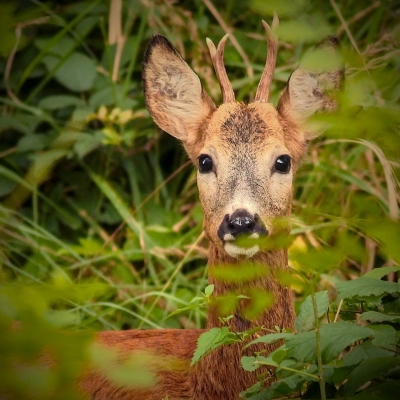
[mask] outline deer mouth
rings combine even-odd
[[[235,258],[240,258],[242,257],[249,258],[253,257],[256,253],[258,253],[260,249],[259,245],[255,245],[249,248],[244,247],[240,247],[230,242],[226,242],[224,246],[225,251],[232,257]]]
[[[259,239],[259,233],[252,233],[246,237],[246,246],[240,245],[240,238],[238,243],[234,243],[236,239],[232,234],[225,234],[223,239],[225,251],[233,258],[239,258],[243,257],[246,258],[250,258],[260,251],[260,247],[258,244],[250,245],[249,240],[255,239]]]

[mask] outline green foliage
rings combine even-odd
[[[70,2],[18,0],[0,2],[0,69],[1,73],[0,158],[0,319],[2,335],[0,385],[9,398],[79,398],[72,386],[87,361],[99,366],[116,356],[91,350],[92,335],[78,331],[138,328],[204,327],[205,308],[214,300],[211,286],[198,296],[205,284],[206,245],[201,232],[202,218],[193,173],[182,150],[174,140],[159,132],[146,112],[141,85],[141,62],[146,44],[154,32],[165,34],[200,75],[207,90],[218,103],[220,94],[207,52],[205,36],[217,41],[226,33],[203,1],[161,2],[123,1],[122,18],[110,18],[111,0],[77,0]],[[400,72],[398,18],[395,1],[371,3],[336,1],[267,1],[213,2],[242,49],[241,54],[228,42],[225,61],[238,101],[252,99],[265,63],[266,47],[260,20],[270,21],[274,12],[278,12],[280,45],[270,100],[276,104],[288,76],[307,52],[312,65],[321,56],[308,50],[326,34],[338,34],[346,67],[346,82],[340,101],[341,107],[331,115],[317,116],[313,122],[323,124],[327,131],[310,144],[309,155],[296,176],[291,236],[261,243],[266,249],[289,245],[290,274],[280,279],[295,290],[298,313],[296,332],[276,332],[263,341],[287,340],[284,346],[267,357],[261,354],[241,360],[246,370],[264,364],[276,366],[278,380],[267,390],[260,383],[246,393],[246,397],[267,398],[301,392],[307,398],[319,396],[322,375],[328,396],[384,399],[399,391],[398,384],[383,365],[397,366],[399,309],[397,266],[399,262],[398,181]],[[219,346],[236,340],[245,341],[244,332],[232,333],[225,326],[199,342],[198,358]],[[152,377],[130,360],[112,379],[137,385],[151,382]],[[36,365],[47,349],[61,362],[51,369]],[[250,278],[260,272],[256,270],[230,274],[231,281]],[[343,302],[327,305],[327,296],[335,286]],[[226,318],[238,295],[217,301],[228,304]],[[343,321],[327,324],[322,322],[326,312],[332,322],[339,313]],[[270,306],[271,298],[260,298],[260,308]],[[317,354],[322,356],[323,375],[318,366]],[[314,342],[319,329],[321,351]],[[365,326],[353,321],[356,314]],[[388,282],[377,280],[389,274]],[[372,383],[358,393],[367,381]]]
[[[397,329],[400,316],[400,307],[391,310],[391,314],[382,319],[375,319],[376,311],[366,311],[361,314],[361,319],[371,322],[365,326],[360,326],[354,321],[339,321],[331,323],[315,323],[327,309],[326,292],[321,292],[314,295],[318,308],[313,310],[309,296],[302,305],[296,320],[297,333],[276,333],[265,335],[250,342],[246,347],[256,343],[273,343],[284,338],[285,343],[266,357],[259,355],[252,357],[242,357],[242,366],[247,371],[253,371],[264,365],[276,367],[277,380],[268,389],[259,384],[243,393],[244,398],[255,399],[263,398],[267,399],[282,396],[300,396],[308,399],[316,382],[320,382],[329,393],[329,398],[354,398],[374,399],[385,387],[398,388],[398,368],[400,364],[400,336]],[[377,293],[382,295],[389,293],[397,299],[400,294],[400,284],[378,280],[381,274],[376,273],[376,278],[362,277],[352,281],[337,283],[337,289],[352,282],[354,283],[354,290],[340,293],[341,303],[354,305],[358,303],[365,308],[383,308],[392,302],[392,298],[377,297]],[[312,324],[305,320],[304,312],[310,312],[314,315]],[[318,355],[319,351],[321,356],[321,367],[322,375],[318,373]],[[391,291],[393,285],[397,285],[397,291]],[[387,274],[392,268],[385,268]],[[326,394],[321,392],[321,399]],[[381,287],[376,291],[376,286]],[[342,315],[347,313],[342,311]]]

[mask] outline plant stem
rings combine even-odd
[[[321,400],[326,400],[325,383],[323,373],[323,369],[321,349],[321,343],[319,327],[318,309],[315,294],[314,287],[311,283],[311,293],[314,315],[315,320],[316,342],[317,360],[319,379],[320,390],[321,396]]]
[[[321,381],[320,377],[318,375],[312,374],[302,371],[292,368],[279,365],[279,369],[280,369],[298,374],[299,375],[301,375],[312,378],[318,381]],[[278,366],[275,364],[270,364],[265,362],[259,361],[254,361],[254,364],[267,365],[269,365],[274,367]],[[323,399],[326,400],[326,397]]]

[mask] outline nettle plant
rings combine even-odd
[[[337,297],[335,301],[330,301],[326,290],[310,294],[301,305],[295,323],[295,332],[284,330],[265,334],[265,329],[261,327],[242,332],[232,332],[227,325],[213,328],[200,336],[192,364],[219,347],[240,342],[244,343],[256,333],[258,338],[247,343],[244,348],[248,348],[257,343],[271,344],[284,343],[270,354],[256,353],[252,356],[242,356],[241,361],[242,368],[246,371],[255,371],[264,366],[258,382],[241,394],[241,398],[256,400],[277,398],[366,399],[392,399],[394,394],[400,390],[400,283],[381,280],[390,273],[399,271],[400,267],[383,267],[371,271],[355,280],[336,283]],[[213,286],[209,284],[202,297],[194,297],[191,305],[185,309],[206,306],[215,302],[213,295]],[[228,321],[232,316],[220,317],[223,323]]]

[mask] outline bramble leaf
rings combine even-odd
[[[362,277],[357,279],[349,281],[337,283],[338,298],[339,300],[348,298],[361,297],[378,296],[382,297],[387,294],[391,294],[400,293],[400,284],[398,283],[378,280],[374,278],[368,277]]]
[[[368,272],[363,275],[365,277],[380,279],[385,276],[392,272],[396,272],[400,271],[400,267],[396,266],[392,266],[394,267],[385,267],[375,268]]]
[[[400,359],[392,357],[380,357],[362,361],[349,375],[348,380],[344,386],[344,392],[345,396],[349,396],[355,394],[358,389],[363,385],[369,381],[378,378],[383,375],[387,373],[390,369],[394,368],[400,365]]]
[[[324,363],[328,363],[342,351],[353,343],[357,341],[373,335],[374,332],[371,329],[357,325],[351,322],[342,321],[331,324],[325,324],[320,327],[321,348],[322,358]],[[288,350],[288,357],[292,357],[305,362],[316,363],[316,335],[315,330],[294,335],[286,341],[286,346]]]
[[[361,320],[365,321],[369,321],[373,323],[386,322],[391,322],[396,323],[400,322],[400,315],[396,315],[386,314],[374,311],[368,311],[361,314]]]
[[[312,298],[310,294],[301,305],[300,310],[295,322],[295,327],[297,332],[303,332],[308,331],[314,328],[315,323],[315,319]],[[328,291],[323,291],[315,294],[317,304],[318,314],[318,318],[322,317],[327,311],[329,306]]]

